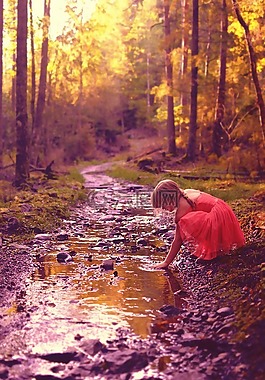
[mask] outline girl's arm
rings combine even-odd
[[[164,269],[168,267],[172,262],[175,258],[182,244],[182,240],[180,234],[178,226],[176,228],[174,239],[172,243],[169,251],[164,261],[159,264],[154,265],[154,268],[157,269]]]

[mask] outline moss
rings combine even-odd
[[[248,335],[254,322],[265,320],[265,296],[264,292],[265,286],[265,278],[263,269],[264,263],[265,243],[262,238],[255,243],[249,243],[243,248],[238,256],[232,256],[227,259],[223,258],[223,265],[221,261],[212,283],[213,292],[218,295],[224,304],[231,304],[235,313],[235,324],[237,331],[233,338],[235,342],[242,342]]]
[[[0,229],[3,235],[7,235],[13,239],[18,240],[24,240],[32,237],[35,233],[44,232],[49,232],[60,226],[63,220],[69,216],[70,212],[70,207],[80,201],[86,199],[86,191],[82,184],[83,179],[75,175],[70,174],[59,177],[57,180],[49,180],[35,176],[27,184],[27,189],[20,191],[14,190],[13,197],[8,200],[0,211]]]

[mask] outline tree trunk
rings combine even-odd
[[[223,131],[222,124],[224,117],[225,106],[226,90],[226,73],[227,51],[227,38],[228,20],[227,7],[226,0],[222,0],[221,21],[221,31],[220,54],[220,60],[219,83],[218,88],[217,101],[215,115],[215,120],[213,128],[212,143],[212,150],[219,158],[222,154],[222,141]]]
[[[3,139],[4,134],[3,127],[3,76],[3,0],[0,0],[0,167],[4,166],[3,165],[3,150],[4,146]]]
[[[171,61],[171,54],[172,48],[171,50],[170,36],[171,32],[170,27],[169,8],[170,0],[165,0],[164,3],[165,25],[165,42],[166,64],[166,69],[167,89],[168,93],[167,98],[167,126],[168,148],[168,153],[175,155],[176,155],[175,130],[174,115],[174,109],[173,86],[173,69]]]
[[[265,106],[261,88],[257,72],[257,60],[255,52],[252,43],[249,28],[242,16],[239,7],[237,0],[232,0],[236,15],[239,22],[244,29],[246,41],[248,46],[249,56],[251,67],[252,76],[256,92],[257,100],[259,111],[260,120],[260,124],[262,132],[263,141],[265,141]]]
[[[49,41],[48,36],[50,20],[50,0],[44,0],[44,13],[43,36],[41,57],[41,64],[39,84],[39,89],[36,109],[34,127],[34,132],[37,148],[44,152],[45,148],[42,143],[42,139],[45,134],[43,130],[43,115],[45,106],[46,96],[47,77],[48,55],[48,45]]]
[[[189,45],[188,47],[189,39],[189,29],[187,22],[187,18],[189,6],[188,5],[188,0],[181,0],[181,28],[182,32],[181,39],[181,53],[180,76],[180,81],[181,85],[180,96],[180,104],[182,107],[182,113],[183,119],[188,118],[189,106],[189,93],[187,90],[187,86],[188,60],[188,55]],[[182,133],[182,128],[185,123],[181,122],[177,127],[177,132],[180,137]]]
[[[28,119],[27,114],[27,4],[27,0],[18,0],[17,11],[18,18],[17,33],[17,69],[16,92],[16,135],[17,141],[16,146],[17,150],[16,157],[16,162],[15,185],[19,187],[25,183],[29,177],[29,163],[28,150],[29,144],[27,123]]]
[[[186,24],[187,23],[188,1],[186,0],[181,0],[182,18],[182,27],[181,48],[181,71],[180,69],[181,80],[184,80],[188,67],[188,32]],[[183,107],[184,106],[188,104],[188,98],[186,88],[185,90],[185,87],[181,89],[180,99],[180,103]]]
[[[32,134],[34,133],[35,117],[35,109],[36,89],[36,78],[35,57],[34,36],[33,16],[32,1],[33,0],[29,0],[30,18],[30,32],[31,52],[31,59],[32,63],[31,72],[31,105],[30,110],[31,108],[32,128]]]
[[[196,153],[196,143],[197,121],[197,105],[198,83],[198,65],[197,61],[199,49],[198,41],[199,35],[198,37],[199,25],[199,13],[198,0],[193,0],[193,12],[192,35],[192,41],[191,52],[192,58],[191,81],[191,99],[190,118],[189,137],[186,157],[188,160],[195,161]]]
[[[11,104],[13,113],[15,114],[16,110],[16,75],[13,75],[12,78],[11,99]],[[12,68],[14,73],[16,73],[16,53],[14,50],[13,57],[13,61]]]

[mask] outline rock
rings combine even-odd
[[[39,357],[44,360],[46,360],[50,362],[64,363],[66,364],[72,361],[78,361],[80,360],[80,356],[78,355],[76,351],[68,351],[70,352],[57,353],[53,353],[41,355]]]
[[[233,313],[233,310],[231,308],[227,307],[222,307],[224,308],[221,308],[217,310],[217,314],[222,315],[220,316],[225,316]]]
[[[218,335],[225,334],[226,334],[233,330],[233,325],[232,323],[228,323],[218,329],[216,332]]]
[[[36,236],[35,234],[34,240],[41,240],[46,241],[44,240],[49,240],[51,239],[51,235],[49,234],[37,234]]]
[[[141,238],[137,240],[136,243],[138,245],[144,245],[144,246],[148,245],[148,241],[146,239],[142,238]]]
[[[1,364],[0,367],[0,379],[8,379],[9,375],[9,372],[7,368]]]
[[[96,355],[98,352],[102,351],[105,347],[105,345],[101,343],[99,339],[92,339],[84,341],[83,341],[81,345],[80,346],[81,350],[85,353],[92,356]]]
[[[199,339],[190,337],[191,338],[187,337],[192,334],[185,334],[181,337],[184,339],[182,343],[184,347],[185,346],[194,347],[198,347],[198,349],[206,349],[211,352],[215,352],[217,351],[219,347],[218,342],[210,338]]]
[[[104,260],[101,265],[101,269],[102,268],[105,270],[113,270],[114,268],[114,261],[109,259],[105,260]]]
[[[24,252],[29,250],[30,248],[29,246],[16,243],[11,243],[13,244],[9,244],[11,245],[9,246],[13,248]]]
[[[57,261],[60,263],[65,263],[73,261],[73,259],[71,255],[67,252],[61,252],[57,254]]]
[[[62,232],[56,236],[56,239],[59,241],[64,241],[69,239],[69,235],[67,233],[63,232]]]
[[[165,305],[161,307],[160,310],[162,312],[168,316],[171,316],[176,315],[180,313],[180,309],[172,305]]]
[[[110,241],[114,244],[124,243],[125,241],[125,237],[121,236],[116,236],[110,239]]]
[[[105,364],[107,369],[112,373],[127,373],[133,370],[138,370],[142,369],[148,365],[147,353],[143,352],[138,352],[130,349],[126,349],[122,351],[109,352],[105,356]]]
[[[10,217],[7,222],[7,228],[10,233],[14,232],[18,230],[21,224],[19,220],[15,217]]]

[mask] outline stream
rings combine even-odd
[[[245,304],[247,312],[260,313],[259,306],[262,302],[262,289],[251,290],[263,275],[263,257],[254,244],[236,255],[221,257],[211,262],[201,262],[192,256],[188,246],[182,247],[171,270],[153,270],[152,265],[163,260],[172,241],[175,227],[172,214],[166,212],[155,216],[150,204],[151,188],[114,179],[104,174],[109,164],[85,168],[82,172],[87,190],[87,201],[71,209],[69,219],[63,221],[63,226],[51,233],[38,233],[26,246],[14,244],[9,246],[8,265],[3,265],[4,251],[2,261],[2,271],[10,281],[5,287],[13,289],[15,296],[9,302],[10,306],[0,309],[1,334],[0,357],[0,379],[19,380],[114,380],[235,380],[264,380],[263,340],[264,321],[253,322],[249,331],[241,341],[234,338],[239,335],[238,308]],[[12,281],[12,270],[21,268],[21,286]],[[235,291],[232,303],[227,294],[227,289],[232,287]],[[223,285],[216,290],[216,277]],[[230,275],[240,269],[236,277]]]
[[[34,268],[31,277],[26,280],[26,289],[21,307],[21,300],[8,309],[6,315],[11,316],[21,309],[28,310],[29,318],[19,333],[11,334],[1,347],[0,352],[11,355],[44,355],[53,352],[63,352],[72,347],[85,336],[88,339],[99,339],[103,344],[117,337],[117,331],[124,329],[136,339],[145,339],[154,331],[161,318],[161,307],[170,304],[180,308],[187,302],[178,295],[181,290],[178,280],[171,271],[152,270],[152,264],[161,260],[168,248],[174,229],[174,225],[169,214],[162,217],[155,216],[150,206],[150,190],[141,186],[120,182],[109,177],[102,173],[104,166],[98,171],[98,167],[87,168],[82,172],[88,192],[87,203],[74,210],[73,220],[64,220],[64,229],[51,234],[37,234],[33,240],[31,250],[35,257]],[[43,361],[35,362],[33,369],[43,371]],[[168,243],[157,236],[158,231],[165,232]],[[58,260],[61,253],[66,259]]]

